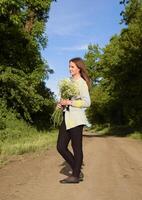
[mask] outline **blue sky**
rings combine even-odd
[[[119,34],[123,27],[119,23],[121,19],[120,12],[122,11],[123,7],[119,4],[119,0],[58,0],[57,2],[53,2],[50,9],[48,23],[47,21],[46,33],[48,37],[48,44],[46,48],[42,51],[42,55],[44,59],[46,59],[50,67],[54,70],[54,74],[51,74],[46,82],[47,87],[51,89],[55,94],[59,94],[58,93],[57,85],[58,81],[66,77],[70,76],[68,68],[68,63],[69,59],[73,58],[78,56],[83,58],[89,44],[99,44],[99,46],[104,47],[108,43],[110,38],[115,34]]]

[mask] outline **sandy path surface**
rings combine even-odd
[[[98,137],[91,135],[87,135],[83,137],[84,148],[84,161],[83,172],[85,176],[84,181],[77,184],[63,184],[59,183],[59,180],[65,178],[68,173],[69,168],[62,158],[57,152],[55,147],[43,153],[38,156],[28,155],[21,156],[21,160],[16,160],[8,164],[0,169],[0,200],[72,200],[142,200],[142,141],[135,140],[127,138],[111,137]]]

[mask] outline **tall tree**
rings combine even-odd
[[[99,62],[101,57],[102,49],[98,46],[100,45],[97,45],[93,44],[95,45],[90,44],[89,46],[88,44],[88,51],[84,56],[85,63],[87,67],[88,73],[89,71],[89,76],[91,79],[94,85],[98,83],[102,75],[101,72],[101,65],[100,67]]]
[[[123,17],[123,22],[125,22],[126,26],[121,32],[120,35],[116,35],[112,37],[108,45],[104,48],[99,62],[99,66],[101,66],[102,72],[102,78],[99,84],[94,91],[94,103],[96,102],[95,97],[97,96],[97,100],[99,103],[99,108],[105,108],[103,109],[96,109],[96,104],[92,104],[91,111],[96,112],[102,116],[103,114],[103,122],[108,122],[111,124],[123,124],[139,128],[141,128],[142,114],[142,67],[142,1],[136,0],[131,0],[129,1],[124,1],[121,3],[126,3],[125,8],[122,15]],[[101,95],[107,94],[104,102],[101,101],[102,97],[96,95],[98,90],[97,87],[99,87]],[[91,117],[92,123],[100,122],[97,121]],[[93,109],[93,105],[95,106]]]
[[[50,7],[52,0],[14,0],[10,1],[8,0],[0,1],[0,39],[1,37],[0,47],[0,97],[2,101],[4,100],[7,106],[16,110],[24,118],[29,121],[33,121],[32,117],[34,113],[41,111],[43,106],[51,107],[51,101],[53,106],[54,99],[53,94],[48,90],[44,87],[41,88],[45,90],[45,93],[51,94],[49,98],[46,98],[40,90],[42,84],[44,86],[44,80],[48,75],[49,73],[53,73],[53,70],[49,68],[48,64],[43,60],[41,54],[40,50],[46,46],[47,42],[47,38],[44,33]]]

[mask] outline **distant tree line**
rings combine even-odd
[[[93,86],[91,90],[92,105],[91,106],[87,113],[91,123],[95,125],[96,124],[109,124],[110,126],[119,125],[129,126],[138,129],[142,129],[142,0],[132,0],[126,1],[124,0],[120,2],[123,6],[124,4],[124,9],[121,13],[122,19],[120,23],[125,23],[125,28],[123,28],[120,34],[112,36],[109,43],[102,49],[96,44],[91,44],[88,46],[88,50],[84,57],[91,78],[93,83]]]

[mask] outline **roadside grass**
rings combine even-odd
[[[107,124],[103,124],[105,125],[99,125],[93,126],[87,130],[91,132],[91,133],[95,133],[96,135],[103,136],[113,136],[124,137],[128,137],[130,138],[142,140],[142,131],[137,131],[131,128],[132,127],[124,126],[113,126],[111,127]]]
[[[8,139],[3,142],[3,144],[1,141],[0,150],[1,155],[16,155],[25,153],[29,152],[33,152],[42,148],[47,149],[48,149],[48,147],[53,145],[55,143],[56,137],[56,132],[54,131],[55,132],[51,131],[53,132],[44,132],[35,134],[35,133],[28,137],[24,137],[16,139],[11,140]]]
[[[10,113],[6,119],[5,118],[6,128],[2,129],[0,129],[0,166],[5,163],[6,163],[8,159],[14,155],[21,155],[27,153],[34,152],[38,152],[44,150],[46,150],[50,148],[56,144],[57,135],[58,131],[55,129],[50,129],[46,131],[40,131],[24,122],[25,121],[16,119],[14,115]]]
[[[33,133],[22,137],[11,139],[13,138],[8,138],[2,142],[1,140],[0,145],[0,165],[5,163],[10,156],[15,155],[20,155],[31,152],[38,152],[44,150],[46,150],[50,148],[56,144],[57,132],[56,130],[53,130],[49,132],[39,132],[35,130]]]
[[[138,131],[135,131],[129,135],[130,138],[142,140],[142,132]]]

